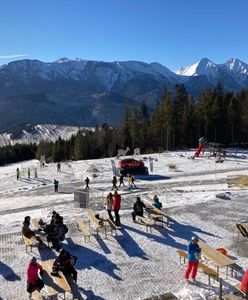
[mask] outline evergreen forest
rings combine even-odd
[[[175,85],[173,93],[170,93],[166,90],[152,113],[149,113],[145,102],[142,103],[140,109],[134,107],[130,109],[125,110],[121,124],[114,126],[105,123],[101,126],[96,126],[94,130],[79,132],[66,141],[59,138],[55,143],[47,141],[43,141],[38,145],[34,144],[26,145],[17,144],[12,146],[7,146],[0,149],[0,165],[36,158],[40,160],[40,156],[45,154],[47,160],[56,162],[66,160],[83,160],[116,156],[118,149],[123,148],[130,147],[132,153],[135,148],[140,148],[141,154],[148,153],[159,152],[181,148],[198,147],[198,140],[201,136],[205,136],[209,142],[221,143],[226,145],[247,143],[248,139],[248,90],[243,90],[238,93],[224,92],[220,83],[212,90],[205,90],[199,99],[194,99],[187,91],[183,84]]]

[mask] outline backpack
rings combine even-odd
[[[68,231],[68,227],[64,224],[63,225],[65,235]]]

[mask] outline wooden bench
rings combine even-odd
[[[219,276],[218,272],[217,272],[211,268],[201,262],[199,262],[199,266],[198,267],[203,270],[203,272],[207,274],[208,276],[208,282],[210,286],[210,277],[214,277],[213,278],[218,280]],[[184,251],[179,249],[177,250],[176,250],[179,255],[180,259],[180,265],[181,263],[181,259],[182,257],[184,258],[184,262],[185,264],[187,257],[188,259],[188,254]]]
[[[93,228],[96,232],[98,238],[99,232],[100,231],[98,230],[103,229],[105,233],[105,237],[107,238],[107,231],[106,226],[105,224],[101,225],[100,224],[100,220],[95,217],[96,214],[98,214],[98,212],[90,210],[87,210],[87,212],[89,219],[89,226],[93,225],[92,226]],[[104,223],[104,220],[103,221]]]
[[[53,259],[41,262],[41,264],[43,268],[43,273],[42,277],[45,287],[46,292],[49,297],[52,297],[59,294],[64,294],[71,291],[70,287],[65,277],[61,271],[58,272],[58,276],[52,276],[51,274],[54,261],[54,259]]]
[[[110,220],[108,216],[104,215],[103,214],[103,218],[105,222],[107,227],[109,227],[112,237],[114,235],[116,235],[117,228],[115,224],[114,225],[113,221]]]
[[[157,224],[157,222],[161,222],[163,228],[164,225],[163,216],[164,215],[153,213],[152,214],[151,212],[150,217],[154,222],[155,227]]]
[[[151,231],[151,227],[155,225],[154,221],[148,218],[137,215],[136,214],[136,218],[137,218],[146,225],[146,230],[147,232],[149,227],[150,229],[150,233]]]
[[[40,291],[36,290],[32,292],[31,297],[32,300],[41,300],[42,299],[42,295],[41,295]]]
[[[84,241],[86,242],[87,240],[87,236],[90,243],[90,239],[91,233],[89,229],[85,223],[82,219],[77,219],[76,222],[78,230],[82,232],[84,237]]]
[[[32,238],[28,238],[24,236],[22,236],[25,246],[27,254],[28,252],[28,247],[30,247],[30,252],[32,252],[32,247],[34,246],[34,242]]]

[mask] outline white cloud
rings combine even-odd
[[[11,55],[0,55],[0,59],[7,59],[11,58],[26,57],[30,55],[31,54],[15,54]]]

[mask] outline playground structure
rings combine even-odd
[[[205,151],[209,151],[209,156],[207,157],[213,157],[219,160],[222,158],[222,162],[224,158],[225,160],[226,154],[226,149],[225,149],[223,144],[212,142],[210,142],[208,143],[206,138],[205,137],[201,137],[199,140],[199,145],[193,157],[192,157],[193,159],[197,157],[201,154],[202,151],[203,155]]]

